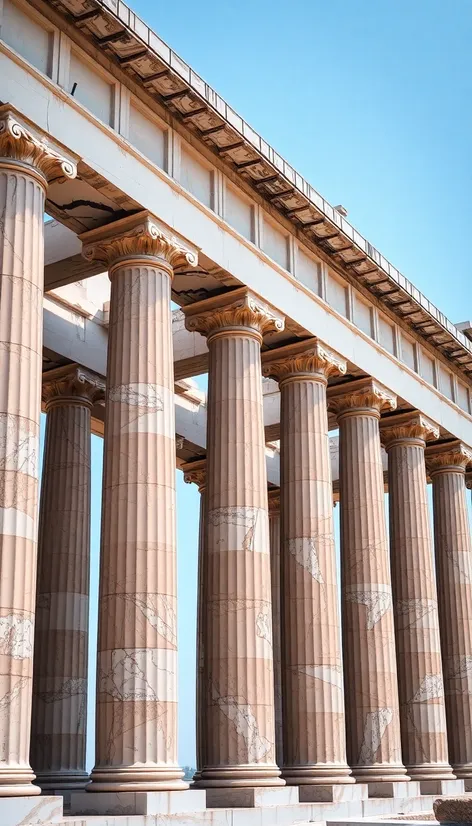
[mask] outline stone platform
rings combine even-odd
[[[371,796],[376,792],[382,791],[366,784],[315,787],[283,787],[260,789],[246,800],[251,805],[237,807],[225,805],[223,789],[216,808],[205,808],[205,793],[201,790],[164,793],[74,793],[73,807],[82,809],[81,813],[63,815],[61,797],[48,797],[0,799],[0,826],[295,826],[303,826],[314,823],[340,826],[348,821],[350,826],[358,826],[368,820],[370,826],[377,822],[383,826],[393,823],[407,826],[409,814],[415,826],[419,826],[421,814],[431,817],[437,794],[420,794],[420,782],[411,781],[398,784],[390,784],[393,788],[384,790],[384,796]],[[447,781],[447,788],[443,789],[443,796],[464,795],[464,781]],[[395,820],[396,814],[403,819]]]

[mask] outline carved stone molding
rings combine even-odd
[[[245,287],[198,302],[183,308],[186,319],[186,328],[192,332],[199,332],[207,337],[227,329],[245,328],[253,331],[261,336],[269,332],[282,332],[285,324],[284,316]]]
[[[381,442],[387,450],[394,444],[405,440],[409,441],[413,439],[420,440],[424,442],[431,440],[438,440],[440,431],[438,425],[418,411],[413,411],[400,414],[381,420],[380,427]]]
[[[329,388],[328,393],[328,408],[338,416],[356,410],[374,411],[378,413],[395,410],[397,405],[397,396],[373,378],[368,377]]]
[[[174,235],[169,228],[165,228],[156,218],[145,210],[132,216],[124,218],[105,226],[82,233],[79,237],[83,244],[82,253],[85,258],[90,261],[100,261],[110,269],[121,259],[133,257],[156,257],[171,273],[174,268],[185,264],[194,267],[198,262],[198,255],[196,250],[184,246],[183,242]]]
[[[280,488],[271,488],[268,492],[268,503],[269,515],[274,515],[280,513]]]
[[[33,134],[30,127],[19,117],[14,109],[3,105],[0,109],[0,157],[20,161],[31,166],[40,172],[48,181],[68,178],[73,179],[77,174],[77,166],[75,161],[63,155],[49,144],[46,139]]]
[[[184,481],[189,484],[195,483],[197,486],[200,493],[206,487],[206,458],[182,464],[181,468],[184,475]]]
[[[458,439],[452,441],[427,447],[425,452],[426,464],[428,471],[430,475],[446,470],[457,469],[458,472],[465,471],[466,466],[472,463],[472,448],[466,445]]]
[[[274,379],[280,383],[295,376],[307,375],[327,379],[331,376],[338,376],[346,374],[347,362],[340,355],[328,347],[317,338],[311,339],[262,353],[262,371],[263,375]]]
[[[87,404],[91,406],[97,402],[104,400],[105,396],[105,380],[96,374],[76,364],[72,364],[49,371],[43,375],[42,392],[42,399],[47,411],[53,406],[69,404]]]

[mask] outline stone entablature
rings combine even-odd
[[[280,156],[207,84],[122,2],[116,15],[105,3],[95,0],[55,0],[54,5],[76,23],[69,30],[71,36],[78,39],[80,45],[93,53],[98,45],[104,47],[111,62],[110,69],[127,85],[130,74],[134,82],[138,76],[143,95],[164,115],[185,124],[184,134],[197,136],[201,141],[201,153],[208,155],[205,144],[227,165],[230,161],[232,174],[246,190],[248,183],[268,205],[276,208],[276,215],[281,217],[317,249],[325,260],[330,260],[347,278],[361,284],[401,318],[408,317],[408,325],[419,325],[430,341],[465,370],[472,370],[472,343],[364,238],[331,206]],[[40,3],[40,9],[51,18],[51,10]],[[122,70],[117,74],[117,64]]]
[[[467,412],[471,410],[470,392],[465,377],[458,367],[449,362],[452,372],[446,368],[444,358],[437,347],[433,346],[431,337],[429,346],[425,340],[420,346],[420,340],[419,334],[412,330],[412,334],[403,333],[406,324],[399,317],[391,314],[389,318],[379,311],[380,302],[375,299],[369,308],[370,318],[369,332],[365,332],[357,322],[355,309],[358,299],[361,305],[364,300],[361,295],[363,288],[357,289],[359,283],[352,280],[349,274],[344,272],[344,277],[352,282],[345,282],[346,296],[346,313],[341,313],[342,318],[336,319],[343,328],[342,332],[349,336],[355,328],[355,335],[367,336],[372,344],[372,350],[377,352],[379,343],[382,344],[380,333],[381,324],[386,324],[389,330],[389,334],[392,339],[388,358],[394,362],[399,361],[404,369],[404,373],[413,371],[421,377],[421,383],[428,383],[436,388],[449,400],[454,402]],[[312,297],[318,305],[318,311],[327,302],[334,321],[334,317],[339,314],[334,306],[329,305],[327,290],[331,279],[340,278],[321,261],[315,262],[313,259],[312,264],[319,269],[319,292],[300,278],[300,289]],[[212,199],[210,209],[206,209],[208,219],[212,222],[219,223],[222,217],[224,221],[225,181],[228,176],[216,170],[221,160],[213,158],[214,169],[215,175],[209,173],[215,185],[212,191]],[[123,194],[95,173],[82,162],[81,167],[81,176],[100,190],[100,194],[105,191],[109,194],[113,189],[113,196],[119,205],[123,205],[123,211],[132,211],[140,207],[127,196],[123,199]],[[217,268],[216,271],[211,265],[208,273],[201,265],[198,269],[201,276],[199,288],[206,282],[209,286],[210,291],[218,288],[218,283],[227,286],[235,286],[238,274],[236,266],[229,267],[231,275]],[[137,157],[141,154],[134,149],[124,137],[130,138],[124,126],[126,122],[125,112],[130,110],[129,96],[124,95],[120,110],[123,116],[120,121],[120,130],[112,132],[108,128],[108,139],[117,145],[122,145]],[[268,263],[276,270],[281,271],[277,274],[288,281],[294,282],[293,275],[297,280],[300,276],[296,268],[290,274],[275,262],[264,249],[260,237],[256,237],[257,251],[251,244],[252,255],[260,261],[263,257],[268,259]],[[171,166],[166,170],[176,181],[180,181],[175,169],[179,167],[179,140],[183,151],[184,146],[175,130],[178,124],[174,124],[174,133],[171,141],[172,129],[167,129],[168,137],[168,148],[171,152]],[[70,100],[71,108],[75,108],[76,112],[82,110],[81,114],[103,132],[107,128],[102,124],[100,125],[96,118],[81,107],[69,96],[57,87],[58,98],[62,97],[61,105]],[[295,267],[297,261],[295,236],[291,234],[286,234],[290,262],[288,266]],[[118,83],[112,84],[117,101],[118,97],[118,90],[124,91],[125,87],[120,87]],[[370,365],[359,365],[368,374],[375,372]],[[9,53],[8,48],[0,45],[0,49],[3,53],[7,62]],[[406,357],[403,351],[406,346],[414,348],[410,356]],[[72,221],[72,212],[69,217],[64,211],[61,215],[61,220]],[[265,220],[259,220],[259,231],[264,235]],[[459,365],[462,357],[456,347],[455,356]],[[156,169],[156,175],[160,170],[151,162],[147,160],[147,166]],[[416,406],[419,402],[416,398],[409,398],[410,403]],[[205,266],[209,267],[209,260],[202,255],[200,260],[205,261]],[[203,158],[205,148],[202,144],[202,163],[207,163],[207,159]],[[225,229],[228,233],[235,232],[229,224]],[[311,328],[308,324],[308,328],[312,334],[317,333],[316,327]],[[256,207],[256,212],[260,217],[264,210]],[[423,332],[432,335],[431,330],[424,326]],[[206,242],[206,228],[210,229],[210,224],[207,220],[205,231],[205,244]],[[298,246],[300,254],[304,254],[301,242]],[[293,324],[294,333],[298,335],[297,324]],[[67,38],[60,38],[62,49]],[[191,194],[181,195],[191,201]],[[320,253],[321,258],[329,260],[324,253]],[[192,234],[187,227],[187,236],[192,238]],[[161,172],[162,179],[168,179],[165,173]],[[201,204],[198,211],[204,211],[205,207]],[[451,427],[448,431],[453,435],[455,429]],[[166,214],[166,221],[172,220],[170,216]],[[68,201],[75,202],[72,194]],[[25,71],[32,72],[31,68],[25,67]],[[264,294],[264,298],[270,300],[270,296]],[[54,52],[56,64],[58,54]],[[256,192],[253,201],[257,200]],[[22,62],[17,58],[18,65]],[[294,319],[299,315],[295,312]],[[461,437],[465,434],[456,433]],[[101,57],[97,55],[98,63]],[[185,127],[179,127],[181,132]],[[336,343],[331,340],[331,346]],[[404,310],[406,305],[401,304]],[[59,42],[55,38],[54,43]]]

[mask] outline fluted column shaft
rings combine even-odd
[[[269,502],[269,527],[270,549],[271,585],[272,613],[273,647],[274,689],[275,735],[275,745],[276,763],[280,768],[283,764],[283,737],[282,684],[281,639],[281,597],[280,588],[281,570],[280,547],[280,489],[269,490],[268,498]]]
[[[182,468],[185,482],[197,484],[200,498],[198,557],[197,580],[197,616],[196,639],[196,752],[197,770],[193,778],[195,783],[200,777],[202,767],[205,762],[205,746],[203,738],[205,733],[205,727],[202,720],[205,712],[203,702],[204,693],[203,686],[203,674],[204,642],[203,625],[205,598],[204,590],[206,579],[204,574],[205,556],[206,510],[206,458],[185,464]]]
[[[260,353],[263,329],[276,326],[268,308],[254,307],[245,289],[216,300],[229,303],[216,306],[211,299],[185,309],[187,327],[207,333],[209,352],[209,370],[207,452],[207,556],[204,616],[204,724],[205,761],[198,786],[250,786],[281,784],[275,758],[274,703],[269,535]]]
[[[281,396],[281,534],[283,631],[282,635],[284,760],[283,777],[290,785],[352,782],[346,760],[346,748],[341,644],[334,543],[333,510],[326,393],[328,376],[346,373],[346,363],[319,341],[313,340],[264,354],[264,372],[279,381]]]
[[[86,769],[86,731],[90,550],[91,413],[93,402],[104,395],[104,381],[75,366],[50,371],[43,382],[43,399],[46,405],[47,416],[40,509],[37,602],[35,638],[31,764],[37,776],[37,782],[43,790],[70,790],[83,788],[88,780]]]
[[[0,796],[40,794],[40,788],[31,784],[34,776],[29,764],[37,542],[37,507],[40,404],[42,357],[42,314],[44,263],[44,203],[49,172],[61,170],[61,161],[25,129],[5,106],[0,108],[0,454],[1,479],[0,488]]]
[[[339,418],[340,438],[341,567],[342,581],[343,647],[346,700],[348,762],[356,779],[370,782],[403,780],[405,773],[401,760],[399,710],[392,596],[385,517],[383,473],[379,432],[380,410],[394,408],[397,400],[377,382],[369,379],[356,381],[333,391],[329,402]]]
[[[433,486],[433,503],[435,550],[441,641],[443,660],[446,707],[449,743],[449,754],[454,773],[459,778],[472,779],[472,546],[466,499],[465,470],[467,463],[472,461],[472,451],[458,442],[426,448],[427,463]]]
[[[381,436],[388,454],[389,503],[390,527],[390,552],[395,624],[403,759],[409,776],[414,780],[451,779],[452,771],[448,761],[447,733],[444,698],[444,690],[432,542],[429,514],[424,453],[426,438],[439,438],[439,428],[419,413],[408,413],[386,419],[381,426]]]
[[[108,261],[111,286],[105,425],[97,680],[97,756],[89,791],[149,791],[184,788],[183,773],[177,764],[177,656],[174,391],[170,296],[173,260],[185,259],[171,240],[164,238],[153,219],[145,213],[121,224],[82,235],[85,256]]]

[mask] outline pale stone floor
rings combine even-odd
[[[57,805],[48,812],[46,800],[58,802],[58,798],[43,798],[45,807],[43,813],[30,807],[30,813],[19,811],[14,799],[0,801],[0,826],[296,826],[320,825],[341,826],[347,823],[351,826],[361,826],[366,823],[384,826],[401,822],[403,826],[411,822],[418,826],[422,822],[430,822],[435,819],[432,814],[432,805],[437,796],[424,795],[401,798],[372,798],[346,802],[263,806],[254,808],[223,808],[177,814],[134,815],[130,814],[78,815],[63,815]],[[42,799],[35,798],[36,803]]]

